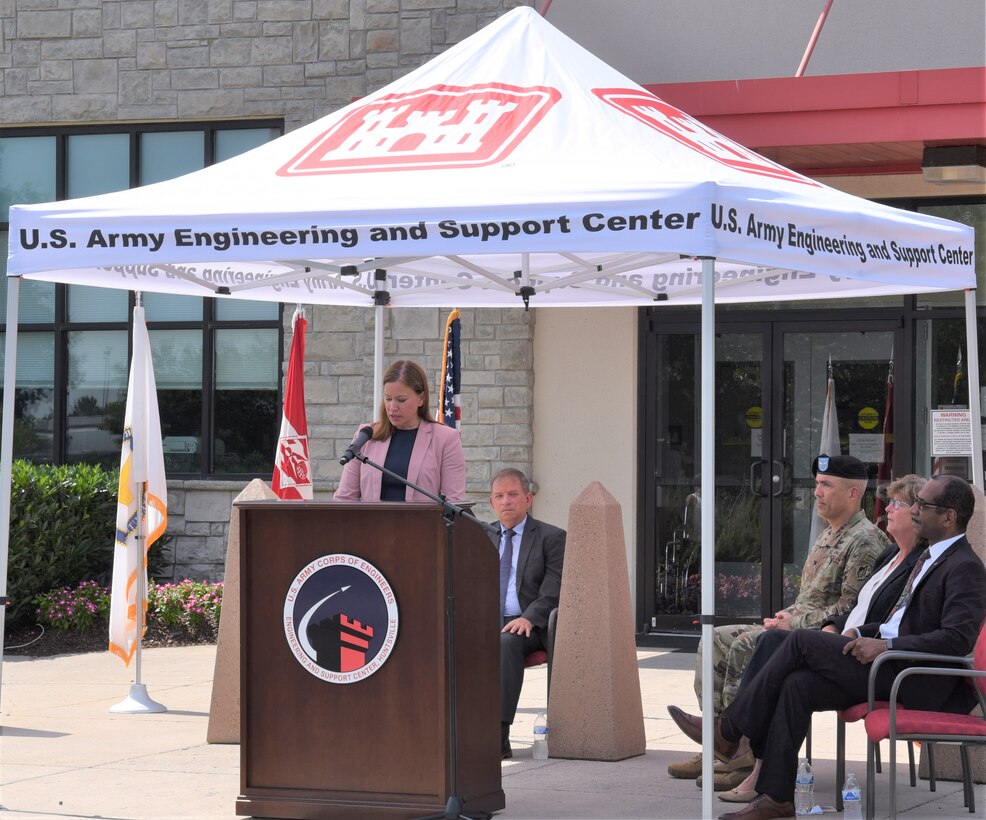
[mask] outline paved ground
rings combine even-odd
[[[107,653],[68,655],[44,659],[6,658],[3,665],[0,710],[0,818],[106,818],[110,820],[233,819],[239,784],[239,746],[211,745],[205,742],[215,647],[145,649],[142,676],[151,696],[168,707],[166,714],[118,715],[106,711],[127,696],[131,674]],[[702,794],[693,781],[674,780],[666,775],[667,763],[690,755],[697,749],[676,730],[665,709],[671,703],[693,708],[692,675],[694,656],[689,652],[640,649],[638,659],[647,743],[646,755],[616,763],[531,759],[530,742],[534,717],[546,701],[544,668],[529,671],[512,737],[516,758],[502,765],[507,807],[496,818],[699,818]],[[961,783],[940,781],[933,794],[923,780],[914,789],[906,785],[905,766],[900,767],[898,810],[908,818],[969,818],[962,805]],[[834,716],[816,716],[814,727],[816,798],[822,805],[834,803]],[[866,768],[863,729],[855,724],[847,730],[847,757],[861,778]],[[878,817],[887,816],[886,777],[878,777]],[[986,786],[976,786],[977,816],[984,817]],[[716,812],[730,808],[715,800]]]

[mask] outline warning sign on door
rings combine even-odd
[[[972,430],[971,425],[972,419],[970,409],[943,409],[941,410],[931,410],[931,448],[933,457],[946,456],[972,456]]]

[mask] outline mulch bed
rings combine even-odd
[[[108,651],[108,626],[104,623],[85,632],[53,629],[43,629],[37,625],[9,629],[4,637],[3,655],[38,657],[44,657],[62,654]],[[196,631],[151,622],[141,643],[146,648],[196,645],[216,643],[218,630],[207,626]]]

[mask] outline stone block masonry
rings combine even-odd
[[[467,463],[467,489],[477,515],[491,517],[488,505],[489,479],[501,466],[514,466],[530,474],[532,467],[533,346],[536,311],[476,309],[461,309],[461,435]],[[309,433],[317,461],[313,466],[317,496],[334,489],[342,472],[337,460],[361,424],[376,418],[373,397],[373,337],[374,311],[318,306],[310,314],[306,350],[306,387]],[[450,309],[399,308],[384,310],[384,367],[398,359],[414,359],[428,373],[432,410],[439,408],[440,396],[436,394],[442,362],[444,325]],[[285,337],[290,335],[290,315],[285,311]]]
[[[289,132],[392,82],[518,5],[533,5],[535,0],[167,0],[158,3],[141,0],[50,0],[4,0],[0,5],[0,120],[5,126],[65,122],[99,123],[153,119],[281,117]]]

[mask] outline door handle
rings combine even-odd
[[[775,466],[775,470],[772,476],[772,483],[774,488],[771,494],[774,497],[780,497],[785,491],[784,473],[785,467],[783,460],[776,459],[771,462]]]
[[[749,480],[751,493],[760,497],[766,497],[760,488],[762,484],[762,467],[767,461],[762,459],[751,462],[750,468],[750,476]],[[757,471],[758,466],[760,469],[759,475]]]

